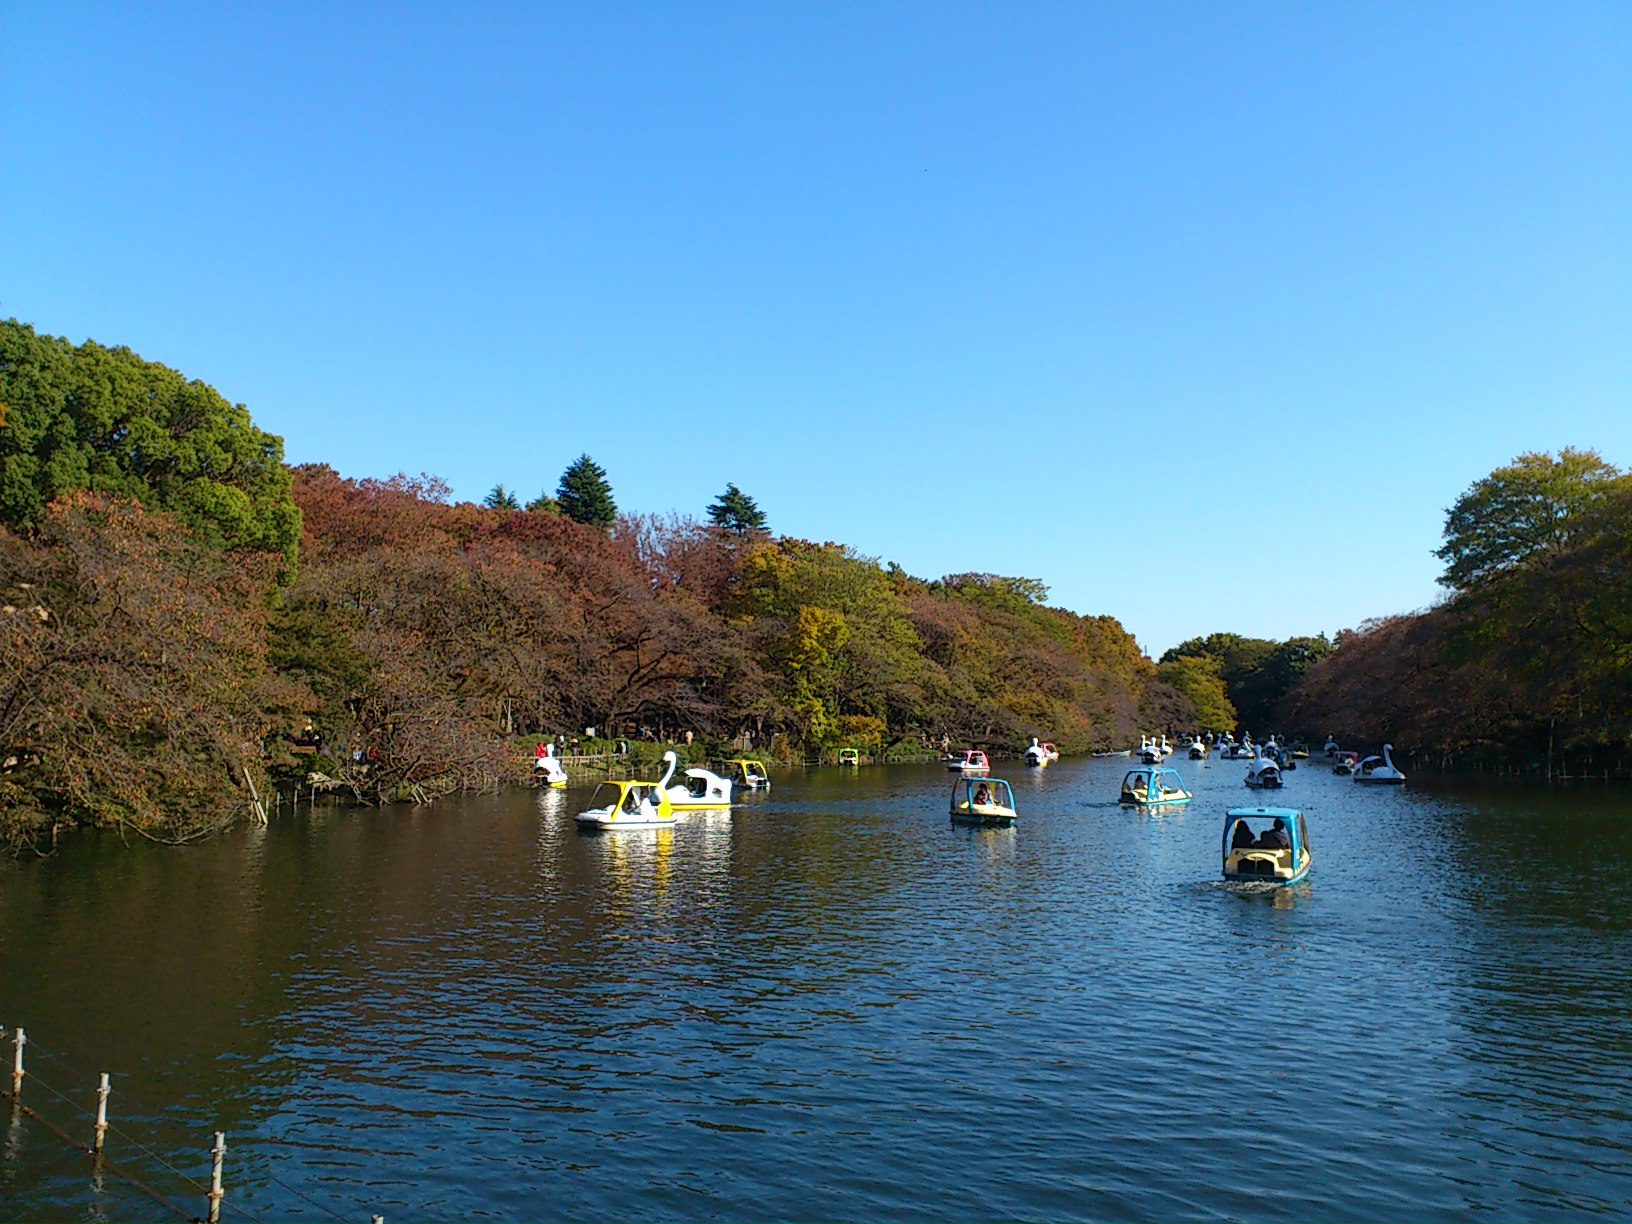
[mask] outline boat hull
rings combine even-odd
[[[1296,865],[1288,863],[1284,866],[1261,853],[1249,848],[1239,855],[1232,853],[1229,857],[1238,864],[1233,869],[1228,860],[1222,869],[1222,877],[1226,882],[1268,885],[1286,885],[1299,882],[1307,876],[1312,866],[1312,855],[1304,851]],[[1258,869],[1248,869],[1249,864]],[[1290,854],[1283,850],[1280,854]]]
[[[1312,863],[1307,861],[1289,876],[1279,876],[1255,873],[1233,873],[1226,870],[1223,874],[1223,880],[1233,883],[1247,883],[1276,886],[1284,886],[1298,883],[1307,877]]]
[[[675,824],[675,819],[672,815],[667,817],[636,815],[622,812],[612,815],[594,811],[576,814],[574,820],[579,826],[584,828],[607,829],[671,827]]]
[[[1015,813],[992,813],[953,811],[950,815],[950,820],[954,823],[975,826],[1000,827],[1011,827],[1015,824],[1017,817]]]

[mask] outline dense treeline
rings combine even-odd
[[[1331,652],[1332,644],[1322,635],[1314,637],[1298,636],[1279,642],[1227,633],[1217,633],[1183,642],[1163,654],[1158,674],[1192,698],[1203,726],[1227,731],[1239,726],[1263,738],[1277,730],[1281,702],[1307,671]]]
[[[202,834],[247,812],[247,787],[318,766],[342,776],[367,801],[501,782],[536,736],[594,726],[605,733],[693,739],[700,754],[748,736],[759,753],[798,756],[845,743],[869,750],[949,744],[1017,748],[1038,734],[1071,751],[1126,746],[1142,730],[1202,727],[1335,733],[1347,741],[1392,741],[1421,760],[1625,771],[1632,699],[1632,479],[1588,451],[1524,456],[1475,484],[1447,514],[1445,602],[1425,613],[1387,618],[1338,635],[1273,642],[1219,633],[1180,644],[1153,666],[1118,622],[1049,607],[1040,582],[977,572],[924,581],[839,544],[774,537],[754,500],[731,483],[701,521],[617,513],[605,472],[585,454],[569,464],[557,489],[526,504],[498,485],[482,504],[454,503],[435,477],[349,480],[325,466],[285,467],[280,442],[211,388],[121,348],[69,344],[12,321],[0,325],[0,835],[17,846],[72,825],[110,826],[168,840]],[[322,755],[298,755],[291,737],[308,723],[320,732]]]
[[[1632,479],[1591,452],[1565,449],[1559,456],[1529,453],[1475,483],[1447,513],[1444,547],[1446,601],[1424,613],[1384,618],[1339,635],[1330,657],[1311,668],[1283,702],[1281,716],[1290,725],[1331,730],[1340,736],[1402,744],[1423,764],[1516,768],[1545,773],[1627,772],[1632,724]]]
[[[348,480],[323,465],[286,469],[280,443],[212,389],[120,348],[68,344],[13,321],[0,328],[0,831],[16,845],[65,825],[109,825],[164,839],[195,835],[244,813],[248,782],[326,765],[369,799],[490,784],[512,774],[520,737],[583,728],[694,737],[701,751],[747,733],[759,748],[799,755],[844,742],[868,749],[947,742],[1020,747],[1031,734],[1053,739],[1068,751],[1129,743],[1141,728],[1194,724],[1194,701],[1161,677],[1116,620],[1051,609],[1037,581],[972,573],[926,582],[840,545],[772,537],[753,499],[729,484],[707,519],[617,515],[605,474],[586,454],[569,466],[557,490],[521,508],[499,485],[482,504],[454,504],[436,479]],[[296,756],[290,737],[309,721],[322,734],[322,757]]]

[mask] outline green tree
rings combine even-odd
[[[766,515],[759,508],[753,498],[741,492],[734,483],[729,483],[716,502],[708,507],[709,519],[714,526],[740,536],[766,530]]]
[[[503,483],[497,483],[482,501],[487,508],[509,511],[521,510],[521,505],[515,493],[506,489]]]
[[[539,496],[526,504],[525,509],[529,512],[555,514],[561,514],[561,504],[546,492],[541,492]]]
[[[1448,566],[1438,582],[1455,590],[1464,590],[1542,553],[1555,553],[1570,543],[1573,520],[1607,492],[1623,474],[1593,451],[1563,448],[1556,459],[1549,453],[1528,452],[1473,484],[1447,512],[1443,546],[1434,552]]]
[[[282,461],[282,440],[255,427],[245,406],[231,404],[212,387],[140,357],[128,348],[106,348],[89,340],[76,348],[65,339],[38,335],[32,327],[12,319],[0,323],[0,402],[8,406],[4,430],[0,430],[0,522],[23,526],[36,524],[45,505],[67,492],[82,490],[139,500],[146,509],[170,511],[210,546],[278,552],[290,574],[296,562],[301,520],[291,494],[291,476]]]
[[[617,512],[605,471],[586,454],[582,454],[563,473],[555,496],[562,513],[576,522],[608,527],[613,523]]]
[[[1214,730],[1233,731],[1237,721],[1236,709],[1229,699],[1218,661],[1208,656],[1182,656],[1159,664],[1158,677],[1188,698],[1195,705],[1197,716],[1204,727]]]

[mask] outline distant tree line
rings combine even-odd
[[[1481,765],[1545,773],[1628,772],[1632,734],[1632,478],[1591,451],[1566,448],[1557,455],[1528,452],[1473,484],[1447,512],[1442,548],[1447,599],[1427,611],[1378,619],[1337,636],[1334,650],[1299,679],[1279,708],[1284,721],[1370,742],[1388,740],[1407,747],[1420,762],[1449,767]]]
[[[1038,581],[973,572],[926,582],[842,545],[775,537],[755,500],[730,483],[700,521],[689,517],[618,514],[605,470],[584,454],[566,468],[555,491],[521,507],[518,494],[497,485],[481,504],[455,503],[436,477],[348,480],[324,465],[284,466],[280,440],[257,429],[243,406],[125,349],[70,344],[12,320],[0,325],[0,834],[17,846],[79,824],[174,840],[202,834],[245,813],[247,786],[321,767],[346,776],[365,800],[492,783],[512,774],[521,738],[586,727],[694,738],[717,747],[746,732],[768,751],[795,754],[844,743],[879,752],[896,743],[1019,746],[1036,734],[1071,750],[1127,745],[1141,729],[1197,725],[1196,702],[1162,677],[1118,621],[1051,608]],[[310,721],[323,754],[298,754],[291,738]]]

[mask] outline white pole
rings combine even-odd
[[[226,1147],[224,1132],[216,1132],[214,1145],[211,1152],[213,1158],[211,1188],[207,1196],[208,1202],[208,1224],[219,1224],[221,1203],[225,1196],[222,1181],[224,1155]]]
[[[20,1027],[15,1030],[14,1041],[14,1065],[12,1077],[12,1090],[14,1097],[20,1095],[21,1088],[24,1075],[24,1049],[27,1040],[24,1029]]]
[[[97,1113],[94,1134],[94,1152],[98,1153],[102,1151],[108,1126],[107,1117],[107,1103],[111,1090],[109,1073],[101,1073],[97,1095]]]

